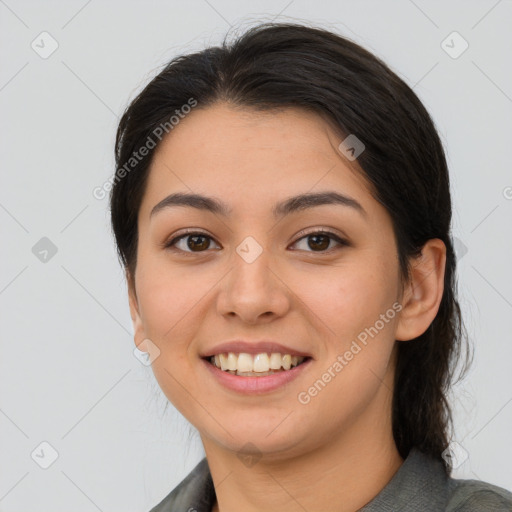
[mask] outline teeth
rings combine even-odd
[[[238,354],[232,352],[215,355],[210,358],[210,362],[222,370],[238,375],[248,376],[259,374],[260,376],[272,374],[276,371],[289,370],[303,362],[305,358],[288,354],[273,353],[269,354],[265,353],[254,355],[243,353]]]
[[[253,370],[253,357],[249,354],[245,353],[241,353],[238,357],[238,361],[236,366],[236,370],[240,372],[252,372]]]
[[[253,370],[255,372],[265,372],[269,371],[270,366],[269,365],[269,356],[265,353],[261,353],[263,354],[258,354],[254,357]]]
[[[220,354],[220,366],[223,371],[227,370],[228,369],[227,364],[227,358],[228,358],[227,354]]]
[[[227,369],[233,371],[235,371],[237,368],[237,355],[231,352],[229,354],[228,352],[227,365]]]
[[[270,369],[277,370],[281,369],[282,361],[281,354],[279,353],[272,353],[270,357]]]

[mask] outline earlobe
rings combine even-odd
[[[421,254],[411,262],[411,275],[403,294],[402,310],[397,325],[395,336],[396,340],[406,341],[416,338],[425,332],[436,317],[444,291],[444,282],[446,258],[446,247],[443,241],[439,239],[429,239],[422,249]]]
[[[145,343],[146,337],[139,309],[138,301],[136,293],[134,281],[127,270],[126,275],[128,290],[128,294],[130,314],[134,332],[134,339],[135,345],[140,351],[147,352],[148,350]]]

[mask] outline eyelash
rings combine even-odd
[[[337,242],[340,246],[321,251],[305,251],[308,252],[322,254],[329,254],[334,250],[339,249],[344,246],[349,246],[350,244],[344,239],[332,232],[322,229],[314,231],[302,231],[298,233],[298,237],[293,244],[295,244],[304,238],[315,235],[326,235],[331,239]],[[203,236],[212,240],[214,239],[204,232],[192,230],[188,230],[178,236],[173,238],[168,242],[164,243],[164,248],[172,251],[179,252],[187,256],[191,256],[202,253],[207,252],[207,250],[203,251],[185,251],[174,247],[177,242],[182,239],[194,235]]]

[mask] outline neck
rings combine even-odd
[[[375,403],[376,407],[369,407],[364,416],[336,438],[329,440],[314,450],[294,457],[281,460],[269,459],[264,456],[255,464],[248,467],[242,464],[237,454],[223,448],[206,438],[202,438],[216,492],[217,500],[212,512],[233,512],[241,510],[252,512],[264,510],[270,512],[292,512],[308,510],[321,510],[325,512],[355,512],[368,503],[386,486],[403,462],[392,436],[391,417],[382,422],[382,409]]]

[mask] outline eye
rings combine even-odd
[[[213,238],[205,233],[197,231],[187,231],[187,232],[171,239],[170,241],[164,244],[164,248],[190,255],[190,254],[204,252],[210,248]],[[299,248],[299,250],[305,250],[312,249],[312,252],[329,252],[341,246],[349,246],[348,242],[332,232],[324,230],[318,230],[307,233],[304,230],[299,233],[302,237],[295,241],[293,245],[296,245],[303,240],[309,239],[306,247]],[[333,241],[337,243],[338,247],[330,247]]]
[[[203,252],[211,246],[210,242],[214,239],[205,233],[195,231],[191,231],[172,239],[167,243],[165,244],[165,248],[167,248],[187,253]]]
[[[337,248],[330,247],[331,241],[335,241],[339,246],[345,246],[349,245],[348,242],[332,232],[323,230],[308,232],[306,235],[298,239],[293,245],[297,245],[300,241],[310,239],[306,243],[307,247],[313,250],[312,252],[332,252],[330,251]],[[299,250],[308,250],[303,247]],[[304,232],[300,232],[299,235],[304,234]]]

